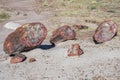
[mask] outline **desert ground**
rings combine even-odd
[[[120,0],[0,0],[0,37],[1,35],[0,42],[0,80],[120,80],[120,26]],[[22,54],[26,55],[27,59],[23,62],[15,64],[11,64],[10,61],[11,57],[10,57],[3,51],[3,47],[4,41],[8,34],[9,34],[15,30],[10,26],[10,28],[9,29],[3,26],[9,22],[13,22],[21,25],[26,23],[35,22],[40,22],[44,24],[48,30],[48,33],[46,38],[43,42],[39,48],[34,49],[27,52],[22,52]],[[52,34],[52,31],[63,25],[70,25],[70,26],[74,25],[75,24],[81,25],[80,24],[88,26],[88,29],[80,30],[75,30],[77,34],[76,40],[69,40],[58,44],[54,47],[50,44],[49,40]],[[100,23],[105,20],[112,20],[117,23],[118,27],[118,31],[117,36],[116,36],[111,40],[101,44],[95,44],[92,37],[99,23]],[[76,56],[72,57],[68,57],[67,55],[67,51],[70,45],[75,44],[73,43],[78,43],[85,53],[80,56],[81,57]],[[34,62],[30,63],[29,60],[31,58],[35,58],[37,60]]]

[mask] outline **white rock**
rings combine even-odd
[[[9,22],[4,25],[5,28],[14,30],[22,25],[19,24],[14,22]]]

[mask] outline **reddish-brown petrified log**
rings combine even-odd
[[[7,54],[12,55],[16,55],[20,57],[20,55],[21,57],[20,52],[27,50],[30,50],[39,46],[40,46],[40,45],[45,38],[47,34],[47,30],[43,24],[39,23],[27,23],[29,24],[25,24],[15,30],[15,31],[8,35],[4,43],[4,50]]]
[[[83,54],[83,50],[80,48],[79,44],[71,44],[73,45],[69,47],[71,48],[68,49],[68,56],[81,56],[79,55]]]
[[[106,21],[105,21],[100,24],[96,30],[94,35],[93,38],[96,43],[101,43],[111,40],[117,33],[117,24],[114,22],[110,20]]]
[[[54,31],[50,40],[50,42],[54,44],[59,43],[64,41],[69,40],[75,39],[76,35],[75,31],[70,28],[70,27],[66,25],[64,26],[63,26],[59,28]]]

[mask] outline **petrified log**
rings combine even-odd
[[[40,46],[40,45],[45,38],[47,34],[47,30],[45,26],[43,24],[39,23],[27,23],[29,24],[25,24],[15,30],[15,31],[8,35],[4,43],[4,50],[7,54],[11,55],[15,55],[13,56],[17,55],[18,57],[25,58],[20,56],[23,55],[19,53],[26,50],[30,50],[39,46]]]
[[[64,41],[69,40],[75,39],[76,35],[75,31],[70,28],[70,27],[66,25],[64,26],[63,26],[59,28],[54,31],[53,32],[52,36],[50,40],[51,43],[54,44],[59,43]]]
[[[83,54],[83,50],[80,48],[79,44],[71,44],[73,45],[69,47],[71,48],[68,49],[68,56],[81,56],[79,55]]]
[[[117,33],[117,24],[114,22],[110,20],[106,21],[105,21],[100,24],[96,30],[94,35],[93,38],[96,44],[97,43],[101,43],[111,40]]]

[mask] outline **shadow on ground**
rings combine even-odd
[[[41,45],[38,47],[44,50],[47,50],[55,47],[55,44],[48,45],[44,44],[46,45]]]

